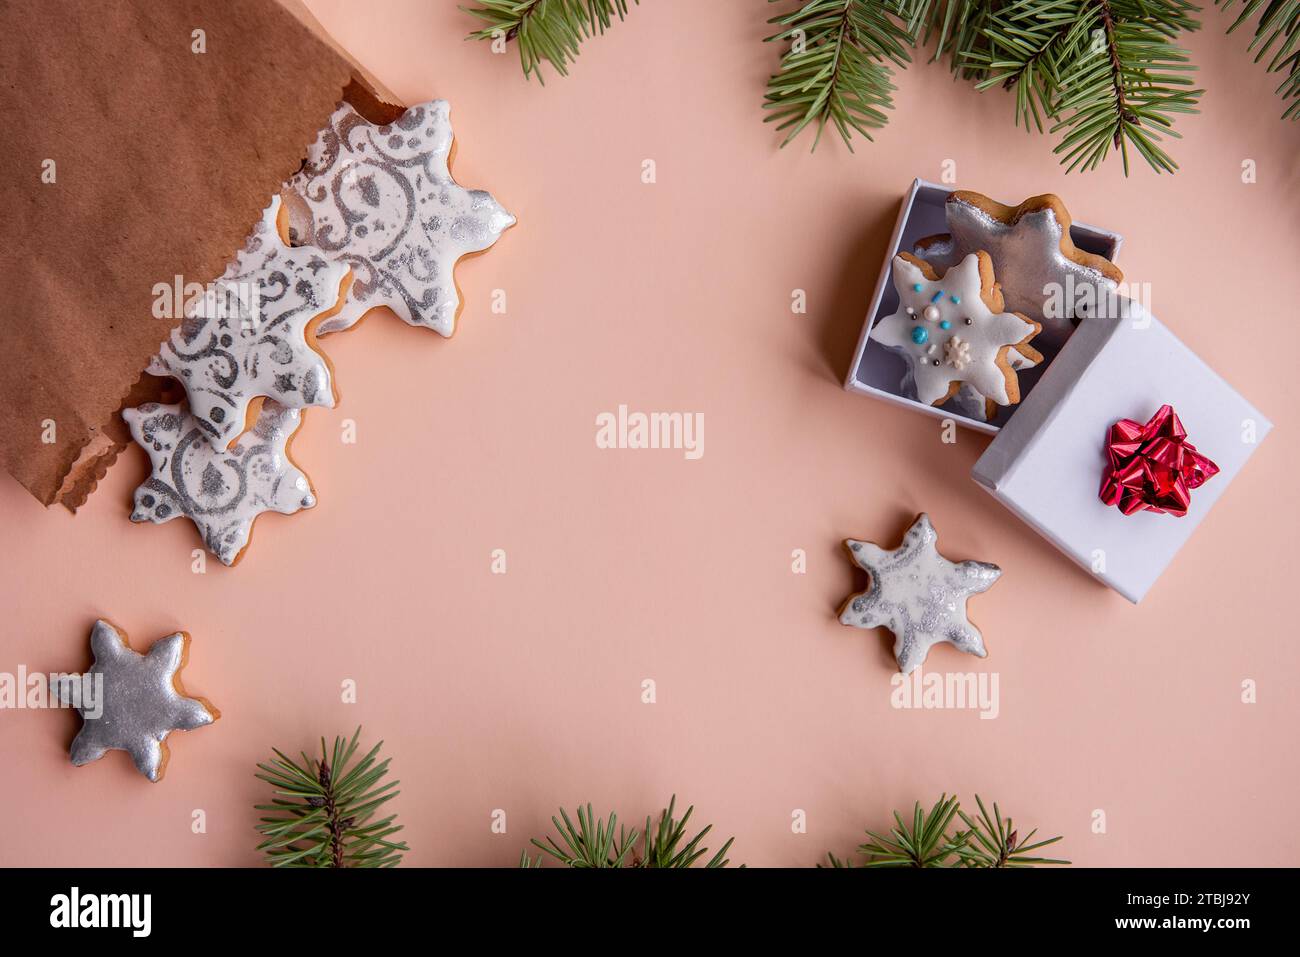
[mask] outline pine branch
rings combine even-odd
[[[1127,176],[1130,146],[1156,171],[1176,171],[1178,165],[1159,144],[1167,137],[1180,137],[1173,127],[1173,114],[1196,113],[1201,91],[1187,75],[1195,70],[1185,51],[1172,43],[1180,32],[1197,30],[1199,23],[1190,15],[1198,9],[1188,0],[1013,0],[1000,6],[981,29],[984,46],[961,52],[962,60],[987,73],[976,85],[980,90],[999,84],[1015,91],[1017,121],[1042,129],[1045,119],[1054,121],[1048,132],[1064,134],[1055,149],[1067,171],[1096,169],[1112,151],[1120,152]]]
[[[969,57],[982,52],[988,46],[983,31],[990,18],[1011,0],[897,0],[897,5],[910,33],[921,46],[929,46],[933,40],[936,45],[930,62],[936,62],[948,57],[953,74],[967,80],[981,81],[986,77],[988,69]]]
[[[544,86],[544,79],[540,68],[543,61],[549,63],[560,76],[567,76],[568,66],[577,58],[582,41],[607,31],[616,15],[621,22],[628,12],[628,0],[480,0],[481,6],[460,8],[465,12],[487,23],[485,27],[470,33],[467,38],[507,43],[514,41],[518,47],[522,70],[526,77],[535,75]]]
[[[379,784],[388,772],[389,759],[376,763],[382,740],[356,764],[350,764],[357,750],[360,726],[350,741],[338,736],[329,751],[322,737],[320,759],[310,759],[304,752],[300,763],[273,748],[276,758],[269,763],[259,763],[256,777],[272,785],[276,796],[270,804],[254,806],[273,815],[262,817],[256,829],[266,838],[258,847],[273,867],[393,867],[401,862],[401,854],[409,849],[405,843],[388,840],[403,827],[394,824],[395,814],[372,821],[378,808],[396,796],[397,781]]]
[[[674,816],[675,798],[673,794],[668,808],[662,811],[658,829],[652,832],[650,817],[646,819],[643,855],[638,866],[646,868],[689,868],[698,860],[708,853],[708,848],[698,846],[713,827],[708,824],[682,847],[681,843],[694,807],[689,807],[679,822]],[[730,837],[718,852],[711,857],[704,865],[706,869],[726,867],[729,862],[726,855],[734,840]]]
[[[944,794],[928,812],[924,812],[919,802],[915,803],[910,826],[898,813],[894,811],[895,826],[887,838],[868,829],[867,833],[873,840],[860,846],[860,852],[870,855],[865,867],[940,867],[951,866],[949,860],[962,845],[963,839],[961,833],[954,838],[947,837],[945,833],[958,809],[958,799]]]
[[[976,89],[982,91],[997,85],[1012,92],[1015,97],[1015,123],[1043,133],[1045,121],[1056,117],[1056,102],[1062,82],[1059,77],[1070,72],[1062,68],[1090,35],[1089,0],[1044,0],[1038,5],[1016,2],[997,4],[998,9],[981,20],[979,41],[961,49],[954,59],[968,65],[971,72],[977,76]]]
[[[972,819],[960,810],[959,799],[944,794],[927,813],[916,801],[910,821],[894,812],[895,826],[887,837],[868,830],[869,841],[857,849],[867,858],[859,866],[828,853],[826,866],[833,868],[872,867],[968,867],[972,868],[1029,867],[1044,864],[1070,864],[1068,861],[1028,856],[1030,852],[1059,841],[1059,837],[1031,843],[1036,830],[1020,840],[1009,818],[1003,819],[995,803],[993,817],[989,816],[981,799],[976,796],[980,811],[978,818]],[[956,816],[967,828],[951,834],[946,833]]]
[[[1069,865],[1070,861],[1027,856],[1030,852],[1062,840],[1060,836],[1030,844],[1038,829],[1034,829],[1023,839],[1019,839],[1011,818],[1002,819],[997,803],[993,804],[994,814],[990,817],[978,793],[976,799],[979,809],[979,816],[974,820],[958,809],[958,814],[968,829],[964,834],[965,840],[958,854],[964,866],[992,868],[1027,867],[1042,865]]]
[[[888,120],[886,110],[892,109],[893,73],[887,62],[903,67],[911,60],[906,47],[914,45],[913,38],[901,19],[897,0],[801,0],[797,9],[767,21],[780,29],[765,40],[790,43],[768,85],[763,108],[771,111],[764,121],[777,123],[777,130],[788,131],[781,144],[785,146],[812,123],[817,131],[812,147],[815,151],[825,126],[832,123],[851,152],[853,132],[872,140],[870,130],[882,128]]]
[[[560,820],[553,816],[551,820],[560,838],[559,842],[549,835],[545,843],[533,838],[531,843],[546,854],[571,868],[622,868],[638,835],[634,828],[630,833],[620,827],[615,838],[617,815],[612,813],[607,824],[603,818],[595,818],[590,803],[585,808],[580,805],[577,812],[578,822],[576,829],[564,808],[560,809]],[[534,866],[540,866],[541,856]]]
[[[1246,0],[1242,9],[1226,32],[1230,34],[1245,23],[1256,21],[1254,34],[1247,51],[1255,51],[1255,63],[1260,63],[1276,44],[1266,69],[1269,73],[1285,72],[1286,76],[1275,92],[1285,101],[1290,101],[1281,118],[1294,120],[1300,116],[1300,0]],[[1216,5],[1226,12],[1235,0],[1215,0]]]
[[[560,808],[559,818],[551,817],[557,835],[547,837],[545,842],[533,838],[530,843],[542,852],[532,859],[526,849],[522,852],[519,866],[525,868],[540,867],[546,855],[571,868],[689,868],[708,853],[708,848],[699,846],[711,829],[711,825],[705,827],[683,845],[687,824],[694,809],[689,807],[679,822],[675,817],[675,794],[668,807],[661,812],[658,828],[652,827],[651,818],[647,817],[644,832],[618,826],[616,814],[611,814],[608,821],[594,815],[591,804],[578,807],[576,828],[565,810]],[[728,839],[720,850],[705,863],[706,868],[726,867],[730,861],[725,857],[734,839]],[[638,836],[642,839],[641,854],[637,853]]]

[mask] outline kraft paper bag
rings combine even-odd
[[[160,385],[141,373],[177,320],[153,315],[157,283],[207,283],[217,277],[283,181],[299,168],[309,145],[342,98],[373,122],[391,122],[402,110],[399,101],[332,40],[298,0],[5,0],[0,3],[0,134],[7,170],[0,188],[0,266],[6,279],[0,316],[0,461],[40,502],[80,506],[128,439],[118,408],[150,398]]]

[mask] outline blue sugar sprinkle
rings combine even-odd
[[[932,296],[931,302],[934,303],[940,300],[943,296],[943,292],[944,291],[940,290]]]

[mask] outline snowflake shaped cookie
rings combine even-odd
[[[1009,310],[1022,313],[1042,325],[1042,342],[1056,350],[1074,330],[1072,321],[1082,304],[1104,300],[1124,278],[1119,269],[1103,257],[1076,249],[1070,237],[1071,218],[1062,201],[1052,193],[1030,198],[1015,207],[1008,207],[973,191],[957,191],[948,196],[944,209],[950,233],[919,240],[913,251],[940,270],[951,268],[977,249],[989,253]]]
[[[850,540],[844,542],[854,562],[871,576],[868,590],[850,597],[840,613],[840,623],[862,628],[886,627],[895,635],[894,652],[900,671],[908,674],[923,663],[932,645],[946,641],[960,650],[983,658],[987,654],[980,631],[969,621],[965,606],[970,595],[985,592],[1002,574],[997,565],[975,561],[951,562],[937,551],[937,535],[926,513],[921,513],[909,529],[898,549],[887,550],[869,542]]]
[[[174,331],[147,368],[151,374],[174,377],[185,387],[192,415],[203,436],[223,447],[246,429],[252,400],[266,396],[291,409],[312,406],[333,407],[335,399],[328,360],[313,348],[314,323],[337,307],[349,272],[345,264],[329,261],[316,250],[289,248],[276,228],[281,204],[277,196],[227,269]]]
[[[99,759],[109,750],[128,751],[137,769],[151,781],[159,782],[165,771],[169,753],[164,739],[174,730],[191,730],[213,723],[221,714],[204,699],[186,696],[178,676],[188,657],[189,636],[182,632],[157,640],[145,655],[135,652],[130,646],[127,635],[102,619],[94,625],[90,641],[94,660],[90,669],[83,675],[62,675],[56,689],[61,702],[75,706],[83,717],[83,727],[70,746],[71,761],[77,767]]]
[[[152,476],[135,490],[131,521],[160,524],[182,516],[193,520],[209,550],[227,565],[235,564],[247,544],[255,518],[268,511],[290,514],[315,505],[316,499],[307,477],[288,459],[287,444],[301,423],[301,411],[266,400],[254,427],[243,434],[229,449],[206,442],[201,422],[183,406],[149,403],[122,413],[136,442],[146,450],[152,462]]]
[[[341,311],[320,324],[321,334],[348,329],[374,306],[388,306],[410,325],[427,327],[445,336],[452,335],[460,302],[452,271],[459,258],[489,248],[516,220],[486,191],[464,189],[453,180],[448,165],[454,142],[447,102],[438,99],[411,107],[390,125],[374,126],[346,103],[341,104],[308,152],[306,164],[287,184],[291,230],[296,240],[352,267],[355,278]]]
[[[893,281],[900,300],[898,310],[874,323],[869,338],[909,360],[910,381],[919,401],[937,406],[952,397],[967,382],[981,395],[1003,406],[1019,402],[1018,382],[1009,353],[1013,348],[1019,355],[1026,351],[1041,359],[1027,343],[1038,332],[1038,326],[1021,315],[1002,311],[1002,301],[988,255],[977,251],[964,259],[940,278],[926,262],[903,252],[893,259]]]

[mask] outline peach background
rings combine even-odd
[[[310,3],[333,34],[405,99],[450,98],[459,142],[458,180],[493,191],[521,221],[491,252],[459,268],[466,308],[452,342],[381,316],[327,341],[345,401],[337,411],[309,413],[294,453],[319,490],[319,507],[291,518],[264,517],[241,566],[190,573],[191,525],[130,526],[127,501],[146,466],[138,449],[125,456],[79,516],[42,508],[7,476],[0,480],[5,628],[0,671],[84,668],[91,620],[108,615],[142,646],[176,628],[195,636],[186,683],[224,711],[216,727],[174,736],[167,780],[150,786],[120,753],[75,770],[64,750],[78,722],[68,713],[1,711],[3,864],[255,865],[254,803],[268,796],[252,767],[275,746],[294,751],[361,723],[393,759],[412,865],[511,865],[557,807],[589,800],[635,820],[676,794],[736,841],[732,859],[758,865],[805,865],[852,848],[893,809],[947,790],[996,798],[1023,823],[1066,835],[1062,854],[1090,865],[1296,864],[1295,832],[1251,823],[1287,819],[1297,785],[1294,509],[1294,299],[1286,281],[1300,248],[1294,204],[1300,126],[1279,123],[1272,85],[1212,7],[1189,45],[1202,69],[1203,114],[1182,120],[1176,177],[1108,162],[1099,174],[1063,176],[1045,139],[1016,132],[1005,94],[979,95],[935,64],[906,71],[890,126],[851,155],[835,142],[780,149],[758,106],[778,49],[762,43],[767,4],[655,0],[585,49],[570,78],[525,83],[515,60],[461,39],[474,22],[448,2]],[[901,194],[915,174],[938,180],[944,159],[955,159],[960,183],[1005,199],[1056,190],[1079,218],[1121,231],[1128,278],[1152,283],[1155,312],[1278,425],[1275,431],[1140,608],[1099,586],[967,480],[986,439],[968,431],[944,446],[932,420],[840,390]],[[972,605],[992,652],[984,662],[937,648],[933,668],[999,672],[1002,715],[890,709],[890,638],[837,625],[836,606],[858,584],[838,544],[843,536],[892,539],[919,509],[931,512],[948,555],[999,562],[1004,580]],[[594,417],[618,407],[705,412],[705,455],[596,449]],[[808,315],[790,314],[793,288],[808,290]],[[359,703],[340,704],[340,681],[358,682]],[[793,548],[808,550],[807,575],[790,573]],[[508,315],[488,310],[495,287],[508,291]],[[1244,678],[1259,682],[1258,704],[1239,702]],[[657,161],[658,183],[639,182],[642,159]],[[489,573],[495,548],[507,550],[508,574]],[[1258,184],[1241,183],[1242,159],[1258,162]],[[340,443],[342,419],[357,421],[358,443]],[[642,679],[657,681],[658,703],[640,703]],[[807,811],[808,834],[791,834],[792,810]],[[494,808],[508,812],[506,835],[489,831]],[[207,811],[207,834],[190,833],[194,808]],[[1092,810],[1106,811],[1108,833],[1090,833]]]

